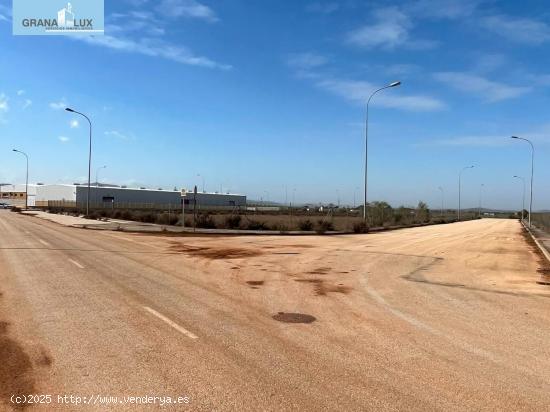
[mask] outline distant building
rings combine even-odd
[[[186,209],[192,209],[196,203],[197,209],[229,209],[246,206],[246,195],[198,192],[196,195],[191,191],[184,190],[180,191],[158,189],[132,188],[99,185],[90,187],[90,208],[151,209],[181,209],[183,201]],[[85,208],[88,189],[87,184],[54,184],[52,185],[37,185],[35,207]]]
[[[8,204],[12,206],[21,207],[25,207],[25,198],[26,184],[2,184],[0,187],[0,203],[4,203]],[[39,186],[34,184],[28,184],[28,206],[30,207],[35,205],[36,188]]]
[[[90,189],[90,208],[118,208],[141,209],[167,209],[171,208],[176,209],[181,208],[181,193],[178,191],[143,189],[116,187],[95,187],[93,185]],[[36,196],[36,207],[63,207],[65,208],[76,207],[82,208],[86,206],[88,189],[87,185],[70,184],[56,184],[48,185],[38,186]]]
[[[225,209],[229,209],[237,207],[245,207],[247,203],[246,195],[212,192],[214,193],[204,192],[197,192],[196,194],[192,191],[183,189],[182,192],[186,209],[192,209],[194,206],[196,198],[197,209],[214,209],[218,208]]]

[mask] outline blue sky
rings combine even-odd
[[[19,182],[24,181],[24,159],[11,151],[12,146],[28,152],[31,158],[31,180],[47,183],[83,181],[87,173],[87,124],[63,111],[66,104],[89,115],[94,123],[93,170],[107,164],[99,179],[120,184],[167,188],[201,186],[203,175],[207,190],[229,190],[278,201],[315,202],[353,203],[354,193],[358,203],[362,197],[365,100],[372,90],[398,79],[403,86],[381,92],[372,100],[369,128],[369,199],[389,201],[394,206],[426,201],[433,207],[440,207],[439,185],[445,189],[446,206],[456,207],[458,172],[465,165],[477,166],[463,174],[463,206],[477,207],[480,184],[484,183],[484,205],[495,208],[518,208],[521,203],[521,184],[512,175],[530,176],[530,146],[507,138],[514,133],[531,139],[537,147],[535,170],[535,209],[550,209],[550,52],[550,14],[542,1],[420,0],[403,1],[295,1],[123,0],[105,3],[105,36],[75,38],[66,36],[11,36],[11,2],[0,1],[0,181]]]

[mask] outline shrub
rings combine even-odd
[[[271,227],[272,230],[277,231],[284,232],[288,232],[289,228],[288,227],[285,223],[281,222],[276,222],[278,223],[274,223]]]
[[[330,221],[321,219],[317,221],[317,225],[316,232],[320,234],[323,234],[328,231],[333,231],[334,229],[333,223]]]
[[[204,213],[206,214],[199,214],[197,217],[196,222],[196,226],[200,228],[204,228],[211,229],[216,228],[216,225],[214,220],[210,214],[208,213]]]
[[[263,222],[252,220],[248,220],[247,224],[246,226],[248,230],[266,230],[268,229],[267,225]]]
[[[138,218],[134,220],[137,220],[146,223],[153,223],[156,221],[156,217],[154,213],[150,212],[143,212],[137,216]]]
[[[156,215],[156,222],[157,224],[166,225],[173,225],[177,223],[178,221],[178,216],[174,214],[163,213]]]
[[[314,227],[314,224],[309,219],[305,219],[298,222],[298,226],[301,231],[312,231]]]
[[[224,227],[228,229],[238,229],[240,228],[241,220],[241,216],[239,215],[232,215],[226,217],[224,223]]]
[[[359,222],[355,222],[353,225],[353,232],[356,233],[368,233],[369,229],[369,228],[366,222],[365,221],[361,221]]]
[[[90,214],[84,216],[84,218],[89,219],[91,219],[96,220],[100,218],[100,216],[98,212],[96,211],[92,211],[88,213]]]

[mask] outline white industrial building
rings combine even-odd
[[[178,191],[143,189],[116,187],[100,187],[90,186],[90,208],[105,208],[158,209],[176,209],[181,207],[181,193]],[[36,207],[84,207],[87,201],[88,185],[83,185],[56,184],[48,185],[38,186],[36,196]]]
[[[196,209],[229,209],[246,206],[246,195],[201,192],[195,193],[187,190],[177,191],[170,190],[137,188],[129,188],[114,186],[90,186],[90,208],[94,209],[101,208],[138,209],[170,209],[174,210],[181,209],[183,200],[186,209],[194,209],[196,200]],[[86,184],[54,184],[50,185],[36,185],[36,199],[34,203],[37,207],[82,208],[86,206],[88,188]]]
[[[25,202],[26,184],[4,184],[0,186],[0,203],[5,203],[9,205],[18,207],[23,208],[25,207]],[[38,185],[34,184],[28,184],[28,206],[30,207],[35,205],[36,192]]]

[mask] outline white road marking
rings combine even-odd
[[[171,320],[163,315],[159,313],[150,307],[144,306],[144,309],[150,313],[163,321],[181,333],[192,339],[198,339],[198,336],[195,335],[181,326]]]
[[[74,260],[70,259],[67,260],[72,263],[76,266],[81,269],[84,269],[84,265],[83,267],[81,264]]]
[[[52,246],[49,243],[41,239],[38,239],[38,241],[44,245],[44,246],[48,247]]]

